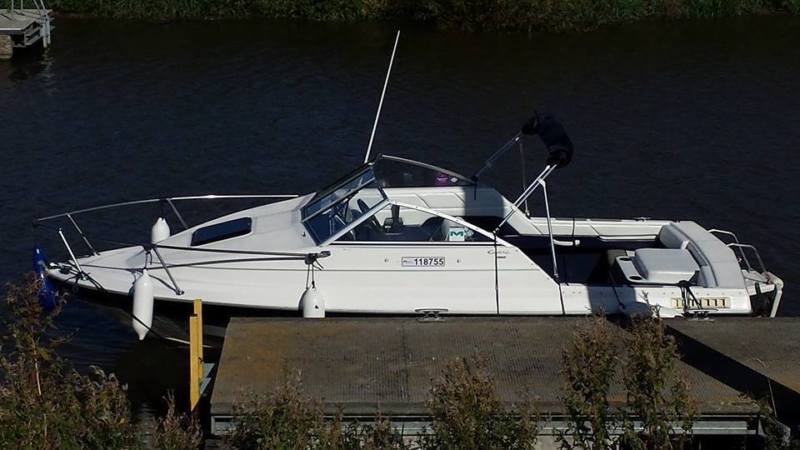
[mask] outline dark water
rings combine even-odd
[[[776,17],[720,21],[649,23],[576,34],[467,34],[405,26],[374,150],[416,158],[470,173],[499,145],[512,135],[534,107],[553,111],[563,120],[577,148],[573,164],[550,179],[551,205],[555,216],[691,218],[706,226],[735,230],[743,240],[758,245],[769,269],[783,277],[787,285],[781,314],[800,315],[796,292],[800,287],[800,155],[800,20]],[[156,196],[216,193],[305,193],[316,189],[356,166],[362,160],[393,39],[394,25],[331,25],[297,22],[229,22],[165,24],[58,20],[53,47],[43,54],[31,51],[10,62],[0,62],[0,150],[3,168],[0,180],[0,280],[10,280],[30,267],[31,218],[82,206]],[[66,353],[80,366],[95,363],[121,371],[149,404],[156,390],[142,372],[155,374],[162,384],[170,384],[178,369],[159,368],[157,344],[137,344],[130,330],[94,307],[78,303],[68,306],[59,326],[76,334]],[[107,217],[98,228],[145,239],[152,215]],[[497,181],[504,192],[519,192],[519,176],[509,160]],[[531,170],[540,166],[542,158],[530,155]]]

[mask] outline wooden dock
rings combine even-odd
[[[542,317],[514,318],[448,318],[440,322],[420,322],[414,318],[328,318],[320,321],[291,318],[233,318],[229,324],[210,403],[212,434],[224,434],[234,420],[234,405],[270,392],[284,382],[287,369],[300,371],[305,393],[321,401],[326,413],[342,412],[346,419],[370,420],[378,411],[411,434],[428,424],[426,402],[431,382],[452,359],[476,357],[485,362],[502,400],[512,402],[523,398],[532,399],[543,417],[549,417],[543,428],[555,431],[564,426],[566,418],[559,397],[561,383],[560,352],[572,339],[573,329],[586,318]],[[693,430],[696,435],[755,434],[758,429],[759,406],[742,394],[758,395],[771,392],[784,398],[777,401],[778,413],[787,412],[797,398],[800,385],[800,319],[745,319],[721,319],[711,322],[668,321],[668,326],[686,356],[676,363],[677,373],[688,381],[700,411]],[[620,385],[612,387],[612,404],[621,405],[624,399]],[[627,333],[621,328],[615,328],[616,333]]]
[[[0,9],[0,59],[9,59],[13,54],[14,48],[26,48],[41,43],[45,47],[49,46],[51,41],[52,23],[52,11],[46,8],[42,0],[28,1],[28,5],[34,8],[25,8],[25,2],[19,1],[8,1],[8,9]]]

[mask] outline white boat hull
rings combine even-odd
[[[47,275],[60,282],[112,294],[130,295],[132,286],[145,268],[151,274],[155,300],[185,302],[198,298],[211,305],[301,312],[301,296],[313,283],[330,313],[385,314],[414,314],[434,310],[447,314],[491,315],[583,315],[595,313],[660,314],[665,317],[690,314],[753,314],[751,298],[781,287],[780,280],[769,273],[740,267],[743,262],[733,251],[739,243],[725,244],[711,232],[690,221],[556,219],[527,216],[494,189],[482,185],[409,188],[367,188],[376,182],[369,165],[326,193],[306,196],[245,210],[192,227],[150,245],[114,249],[52,265]]]

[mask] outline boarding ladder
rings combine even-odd
[[[709,232],[715,235],[737,254],[737,259],[740,265],[748,293],[751,296],[764,294],[770,292],[774,292],[772,303],[769,314],[770,318],[776,316],[782,293],[784,283],[779,277],[775,276],[772,272],[768,271],[758,250],[754,245],[742,243],[739,239],[736,234],[730,231],[718,229],[710,229]],[[751,257],[755,258],[756,265],[751,261]]]

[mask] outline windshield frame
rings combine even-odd
[[[330,241],[331,236],[339,234],[339,231],[328,237],[320,237],[310,225],[311,220],[338,207],[344,202],[348,201],[366,187],[373,185],[370,189],[376,189],[379,193],[381,198],[378,204],[385,204],[388,200],[388,196],[380,186],[375,176],[372,163],[363,165],[348,175],[341,178],[318,193],[301,209],[301,222],[317,244],[322,245]],[[349,188],[336,198],[325,204],[321,203],[341,189],[356,180],[360,180],[356,186]],[[351,228],[352,222],[344,224],[343,230]],[[309,209],[317,209],[310,213]]]
[[[423,168],[429,170],[439,172],[455,178],[461,182],[466,183],[462,186],[473,186],[477,184],[476,180],[454,171],[430,164],[415,160],[391,155],[379,154],[373,162],[373,164],[377,164],[381,160],[385,160],[409,165]],[[428,186],[432,188],[436,186]]]
[[[316,194],[302,209],[302,222],[306,222],[311,219],[327,211],[339,203],[355,194],[371,183],[375,182],[375,187],[384,199],[388,198],[383,189],[379,186],[371,163],[362,166],[345,176],[341,178]],[[316,211],[309,213],[309,210],[320,204],[326,198],[335,193],[339,189],[356,180],[363,177],[367,172],[371,175],[366,181],[362,181],[356,186],[347,190],[345,194],[325,205],[320,205]]]
[[[366,212],[329,237],[319,244],[321,246],[326,246],[337,241],[344,235],[346,234],[374,216],[392,202],[386,198],[385,198],[373,206]]]
[[[368,217],[361,217],[353,222],[346,224],[342,229],[330,236],[321,239],[312,228],[309,221],[322,214],[328,213],[332,209],[338,207],[343,201],[348,201],[364,188],[373,184],[375,189],[380,193],[381,201],[370,209],[368,214],[362,216],[372,216],[390,200],[388,196],[381,185],[381,178],[376,177],[375,168],[376,164],[383,160],[395,162],[439,172],[455,178],[466,186],[477,186],[476,181],[456,172],[426,163],[396,156],[379,154],[371,161],[362,165],[319,191],[301,209],[301,222],[318,245],[324,245],[333,241],[349,230],[356,226]],[[361,179],[357,185],[346,190],[336,198],[331,199],[328,203],[323,203],[338,191],[354,181]]]

